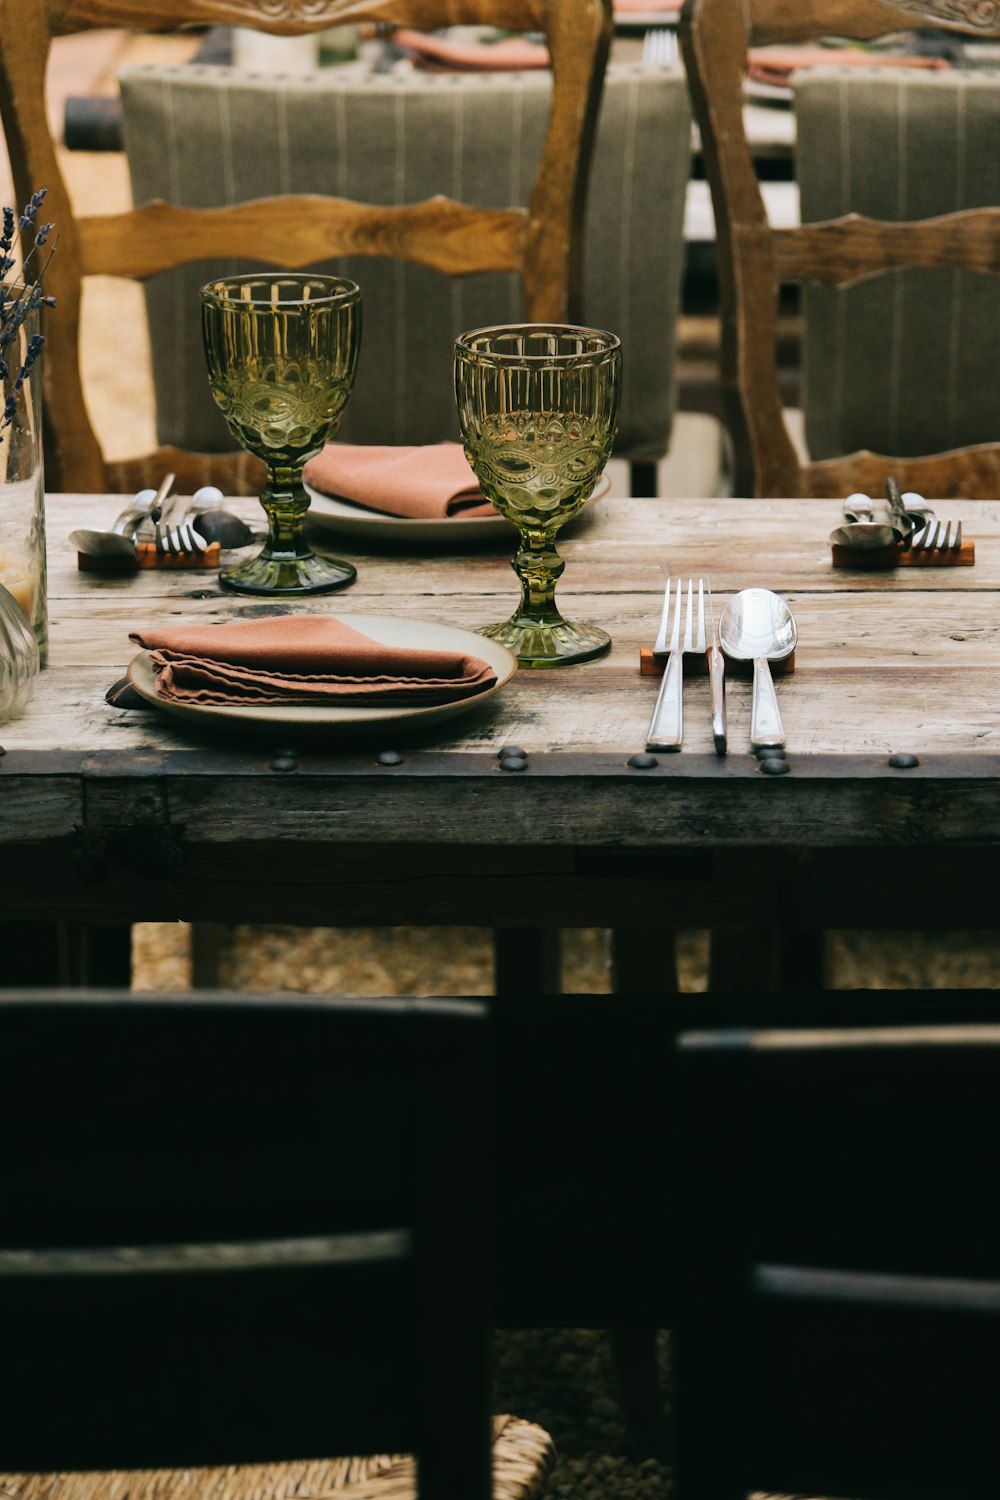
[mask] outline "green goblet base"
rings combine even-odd
[[[311,552],[290,555],[270,554],[264,551],[254,558],[233,567],[222,570],[219,575],[220,585],[230,591],[262,596],[305,596],[336,591],[351,584],[357,576],[354,566],[344,561],[321,557]]]
[[[552,668],[594,659],[603,655],[611,648],[611,637],[598,626],[561,619],[539,621],[518,611],[506,622],[479,628],[478,633],[496,640],[511,650],[522,667],[541,669]]]

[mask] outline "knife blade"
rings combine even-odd
[[[727,752],[727,734],[725,692],[725,667],[723,655],[718,645],[714,615],[714,604],[709,580],[707,591],[709,605],[711,642],[706,651],[709,670],[713,740],[717,755],[724,756]]]

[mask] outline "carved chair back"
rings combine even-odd
[[[805,41],[826,35],[865,41],[920,26],[981,38],[1000,35],[1000,5],[973,0],[742,0],[688,0],[681,22],[681,40],[715,211],[722,320],[721,372],[726,419],[733,439],[736,493],[766,497],[799,496],[842,497],[855,489],[878,495],[890,473],[903,487],[934,497],[960,494],[977,499],[1000,495],[1000,443],[980,442],[924,456],[894,456],[862,448],[848,454],[802,462],[786,425],[780,390],[775,336],[781,285],[794,282],[841,288],[901,267],[946,268],[1000,276],[1000,206],[979,207],[915,220],[889,222],[889,209],[877,219],[853,212],[793,228],[771,228],[751,155],[743,115],[745,77],[750,46]]]
[[[191,455],[166,446],[142,458],[108,464],[87,414],[80,375],[79,325],[83,277],[101,274],[143,281],[159,272],[221,255],[291,270],[343,255],[390,255],[458,276],[484,271],[514,271],[521,275],[525,313],[530,322],[578,319],[582,277],[582,229],[589,161],[612,28],[610,0],[273,0],[47,0],[46,5],[0,6],[0,108],[18,196],[23,200],[40,185],[49,188],[45,215],[59,226],[59,248],[48,269],[45,286],[59,301],[59,329],[45,349],[47,473],[50,489],[132,491],[169,469],[177,474],[181,491],[211,481],[233,494],[256,488],[255,462],[243,454]],[[234,23],[279,35],[297,35],[356,20],[400,24],[426,29],[452,24],[489,24],[546,34],[553,73],[552,104],[544,146],[528,208],[479,209],[441,197],[392,209],[304,193],[215,209],[183,209],[158,201],[121,214],[75,216],[50,135],[45,106],[45,72],[52,38],[100,26],[152,31]]]

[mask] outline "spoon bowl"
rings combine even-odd
[[[207,542],[218,542],[223,549],[237,549],[251,544],[257,539],[251,527],[239,517],[222,507],[223,492],[215,486],[203,486],[193,494],[191,512],[194,525]]]
[[[754,665],[750,744],[754,748],[783,745],[786,738],[767,661],[787,659],[795,649],[797,641],[796,623],[785,600],[771,591],[759,587],[738,592],[726,605],[719,622],[719,637],[723,651],[734,660],[752,661]]]
[[[136,559],[135,532],[148,513],[145,509],[127,514],[123,522],[120,517],[115,530],[102,530],[82,528],[69,533],[69,541],[79,553],[106,560],[119,559]]]
[[[882,549],[897,546],[904,538],[905,532],[895,524],[875,522],[872,502],[869,496],[859,493],[855,493],[847,497],[843,505],[845,523],[831,532],[828,541],[829,545],[864,551]]]

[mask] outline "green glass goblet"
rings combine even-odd
[[[609,332],[566,325],[510,325],[474,330],[457,339],[455,363],[456,398],[466,454],[485,495],[522,535],[512,564],[521,584],[521,603],[508,621],[480,629],[512,650],[523,667],[547,668],[595,658],[610,649],[610,636],[597,626],[564,620],[555,603],[556,582],[566,566],[553,543],[560,528],[579,511],[592,492],[611,454],[620,399],[621,355],[619,338]]]
[[[220,573],[220,583],[231,590],[260,595],[308,595],[343,588],[356,578],[353,565],[314,554],[304,535],[304,520],[310,501],[302,482],[302,467],[333,435],[352,388],[360,343],[361,297],[357,284],[340,277],[307,273],[255,274],[216,280],[201,289],[202,331],[212,393],[235,438],[268,467],[268,481],[260,497],[269,522],[267,539],[259,555]]]

